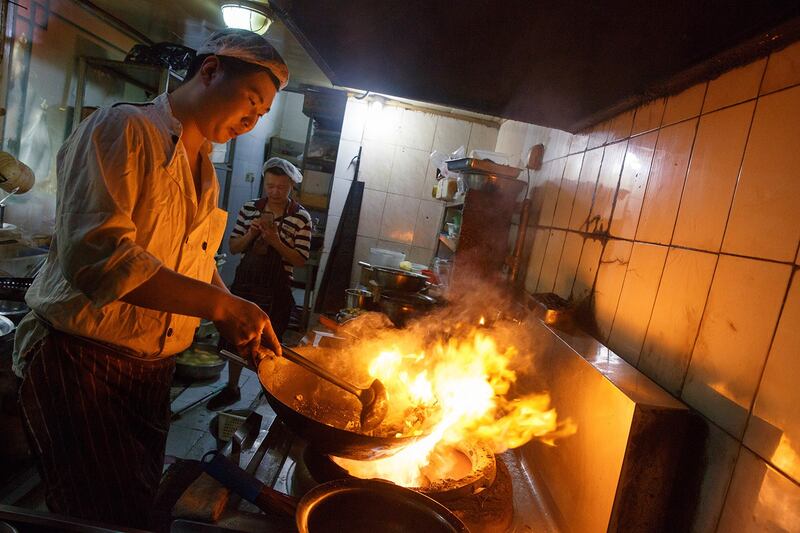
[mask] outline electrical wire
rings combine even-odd
[[[354,99],[358,100],[362,100],[366,98],[370,93],[370,92],[368,89],[363,95],[359,96],[354,96]]]

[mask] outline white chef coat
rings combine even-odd
[[[32,311],[58,330],[105,343],[140,358],[158,358],[175,354],[190,346],[199,318],[152,310],[123,302],[119,299],[152,277],[161,266],[205,282],[211,282],[216,267],[214,257],[224,234],[227,213],[218,207],[219,186],[209,157],[210,143],[203,144],[201,172],[202,192],[198,203],[187,154],[181,140],[182,126],[172,113],[166,93],[146,105],[121,104],[93,112],[67,140],[58,152],[56,230],[46,262],[25,297]],[[25,353],[47,334],[47,328],[30,313],[17,328],[13,370],[22,376]]]

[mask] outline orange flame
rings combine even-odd
[[[554,437],[575,432],[569,421],[559,424],[555,409],[550,407],[549,394],[534,394],[512,399],[506,398],[517,377],[510,363],[518,354],[513,345],[501,350],[494,338],[483,330],[473,329],[462,337],[436,342],[426,350],[415,353],[403,353],[396,347],[382,351],[369,364],[369,376],[381,380],[387,389],[388,398],[394,413],[400,413],[405,428],[396,435],[428,433],[424,437],[390,457],[371,461],[356,461],[334,458],[337,463],[357,477],[388,479],[405,486],[423,486],[424,477],[421,471],[429,462],[433,451],[440,445],[452,445],[467,439],[481,441],[497,453],[519,446],[537,437],[551,444]]]

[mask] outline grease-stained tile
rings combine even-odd
[[[687,369],[715,268],[718,255],[676,248],[671,248],[668,254],[639,362],[639,369],[673,394],[679,395]]]
[[[391,193],[414,197],[421,197],[424,186],[429,157],[429,151],[397,146],[395,152],[390,177],[387,190]]]
[[[399,134],[396,141],[398,145],[418,150],[422,150],[429,154],[431,152],[437,120],[436,116],[432,114],[419,111],[406,110],[402,116],[399,129]]]
[[[588,231],[595,232],[606,232],[609,228],[610,220],[615,195],[616,195],[627,147],[627,140],[613,144],[607,145],[604,152],[597,185],[589,218]]]
[[[442,202],[424,200],[420,202],[420,206],[414,230],[414,235],[413,242],[414,246],[433,249],[436,245],[444,209]]]
[[[654,130],[660,126],[666,104],[666,98],[659,98],[642,105],[636,109],[631,135],[636,135]]]
[[[552,225],[559,228],[568,228],[574,199],[581,172],[581,169],[584,153],[569,156],[566,160],[562,178],[560,184]]]
[[[414,235],[414,229],[421,200],[414,198],[391,194],[387,194],[386,202],[380,228],[380,238],[384,240],[388,240],[405,244],[412,244]]]
[[[800,181],[797,177],[800,160],[800,86],[761,97],[758,101],[727,228],[722,247],[723,252],[791,262],[795,255],[800,234]]]
[[[756,101],[751,101],[702,116],[699,124],[672,242],[678,245],[717,252],[720,248],[738,177],[748,133]]]
[[[594,308],[594,314],[600,341],[605,343],[608,338],[617,308],[633,245],[632,241],[609,239],[603,251],[598,270],[593,302]]]
[[[631,134],[634,118],[635,110],[630,110],[619,114],[612,119],[609,128],[609,132],[606,143],[613,143],[628,138]]]
[[[636,240],[670,244],[690,156],[697,123],[696,119],[661,129],[655,150],[636,234]]]
[[[550,129],[550,144],[545,143],[545,150],[543,158],[544,161],[548,161],[568,155],[573,135],[570,133],[562,130]]]
[[[554,215],[556,208],[560,188],[567,160],[565,157],[545,163],[542,168],[543,180],[540,185],[541,191],[542,201],[539,218],[539,224],[545,226],[553,224]]]
[[[760,94],[764,94],[785,88],[793,85],[800,84],[800,42],[795,42],[784,49],[774,52],[769,57],[764,77],[760,91]]]
[[[568,150],[568,154],[574,154],[582,152],[586,150],[588,145],[590,130],[584,130],[574,134],[571,140],[570,146]]]
[[[767,532],[797,532],[800,528],[800,487],[745,448],[742,449],[737,461],[733,477],[717,531],[722,532],[760,533]]]
[[[381,191],[386,191],[391,173],[395,149],[393,145],[384,142],[370,141],[365,141],[363,144],[362,155],[358,179],[366,184],[364,188]]]
[[[572,299],[577,302],[584,302],[591,294],[603,249],[603,245],[600,239],[592,238],[587,238],[584,243],[572,291]]]
[[[542,265],[536,290],[537,293],[545,293],[552,292],[554,287],[561,255],[566,237],[566,232],[558,230],[550,230],[550,234],[547,243],[544,260]]]
[[[530,125],[525,123],[511,120],[507,120],[499,127],[495,148],[490,150],[507,155],[512,159],[510,161],[513,166],[518,166]]]
[[[717,266],[682,394],[683,399],[736,437],[741,438],[777,320],[782,301],[787,289],[791,267],[764,261],[721,255]]]
[[[357,236],[354,251],[354,256],[350,280],[350,287],[355,287],[359,280],[361,271],[361,268],[358,264],[359,261],[369,262],[370,248],[377,247],[378,240],[375,238]]]
[[[434,249],[421,247],[413,246],[407,256],[406,259],[411,262],[426,265],[430,265],[434,255]]]
[[[436,129],[433,142],[433,149],[446,154],[450,154],[460,146],[468,147],[469,135],[471,126],[469,122],[452,118],[439,116],[437,118]]]
[[[703,107],[703,113],[707,113],[726,106],[733,105],[757,96],[767,59],[762,59],[748,65],[740,67],[725,73],[708,83],[708,88]]]
[[[797,385],[797,378],[800,374],[800,290],[800,273],[795,273],[768,357],[767,362],[744,439],[745,444],[795,480],[800,483],[800,389]]]
[[[528,262],[525,278],[525,290],[529,293],[535,293],[543,263],[549,235],[549,230],[543,229],[537,229],[535,233],[534,240]]]
[[[570,229],[576,230],[587,231],[591,208],[600,168],[603,158],[603,148],[586,151],[583,161],[576,190],[571,214],[569,224]]]
[[[631,252],[625,277],[608,343],[610,348],[634,366],[638,364],[639,356],[654,302],[668,249],[664,246],[641,243],[635,243]]]
[[[592,127],[589,136],[588,144],[587,148],[591,150],[591,149],[599,147],[606,143],[609,135],[609,131],[611,124],[611,120],[607,120]]]
[[[572,232],[567,232],[565,241],[558,268],[553,292],[565,299],[569,299],[571,294],[576,272],[580,258],[583,245],[583,237],[579,234]]]
[[[707,83],[703,82],[687,89],[675,95],[668,97],[662,123],[662,127],[694,117],[700,114],[706,90]]]
[[[611,235],[628,239],[633,239],[636,233],[646,188],[658,132],[653,132],[633,138],[628,143],[615,204],[609,231]]]
[[[498,128],[486,126],[481,124],[473,123],[471,129],[467,150],[467,155],[473,150],[483,150],[494,151],[496,146],[498,135]]]
[[[378,238],[380,230],[386,202],[387,193],[380,191],[375,191],[368,189],[364,189],[361,208],[359,216],[359,222],[357,234],[365,237]]]

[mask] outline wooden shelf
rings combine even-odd
[[[457,239],[452,239],[447,236],[443,234],[439,234],[439,239],[444,245],[452,251],[455,252],[457,247]]]

